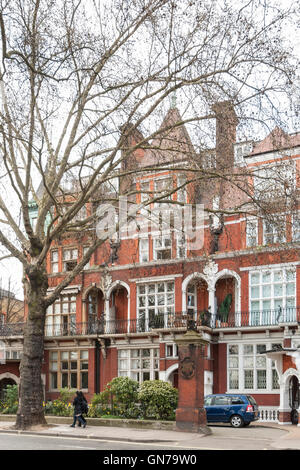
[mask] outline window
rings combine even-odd
[[[187,255],[187,245],[186,238],[184,233],[178,233],[177,236],[177,258],[185,258]]]
[[[228,348],[228,363],[229,385],[229,389],[234,390],[240,389],[239,388],[239,349],[238,345],[229,345]]]
[[[274,344],[269,345],[258,343],[260,344],[232,344],[228,345],[228,390],[248,391],[265,392],[266,390],[271,391],[279,389],[278,375],[276,370],[274,361],[268,359],[264,353],[265,351],[274,347]]]
[[[160,260],[171,259],[172,257],[172,239],[170,235],[166,236],[164,236],[156,238],[153,239],[153,256],[154,260]]]
[[[187,310],[188,314],[193,314],[193,317],[197,310],[197,296],[196,292],[197,292],[195,284],[189,284],[187,290]]]
[[[70,248],[68,249],[64,249],[63,252],[63,270],[69,272],[67,271],[71,271],[76,267],[78,258],[78,249],[74,248]]]
[[[163,327],[169,314],[173,314],[175,310],[175,301],[174,282],[162,282],[158,283],[154,283],[141,285],[138,285],[137,292],[138,327],[139,331],[147,331],[149,326],[151,328],[156,327]]]
[[[175,344],[166,344],[166,356],[167,358],[171,358],[178,357],[178,346]]]
[[[50,389],[54,390],[66,387],[68,388],[83,389],[88,389],[88,350],[81,350],[79,351],[60,351],[50,352],[50,362],[49,366],[50,376]]]
[[[231,399],[230,397],[222,396],[215,396],[214,401],[214,405],[218,405],[221,406],[226,405],[230,405],[231,403]]]
[[[186,203],[187,201],[186,186],[183,186],[183,187],[177,190],[177,201],[181,203]],[[186,176],[184,175],[179,175],[177,178],[177,187],[179,187],[185,184],[186,182]]]
[[[90,269],[91,265],[91,258],[86,264],[83,269],[85,270]],[[84,257],[90,247],[83,247],[83,255]]]
[[[285,216],[282,216],[278,215],[276,221],[264,220],[263,229],[263,235],[264,245],[267,245],[277,243],[281,243],[285,242],[286,234],[286,223]]]
[[[292,240],[295,241],[300,241],[300,212],[298,212],[292,216]]]
[[[258,354],[266,350],[265,345],[251,345],[243,345],[243,354],[244,376],[244,389],[267,389],[266,376],[266,356],[260,355]]]
[[[51,272],[53,273],[57,273],[59,272],[58,257],[58,250],[52,250],[51,253]]]
[[[167,209],[169,205],[168,203],[161,201],[171,201],[172,199],[172,194],[169,194],[172,192],[173,188],[173,182],[172,178],[168,177],[168,178],[159,179],[154,182],[154,188],[155,192],[154,197],[157,198],[157,197],[161,198],[159,201],[155,202],[155,208],[158,208]]]
[[[149,242],[148,238],[142,238],[140,239],[139,240],[139,261],[142,262],[140,263],[149,261]]]
[[[75,334],[76,332],[76,295],[65,295],[56,300],[52,305],[48,307],[46,317],[46,323],[45,332],[46,336],[59,336]]]
[[[293,321],[296,317],[295,305],[296,303],[296,274],[295,269],[291,268],[274,269],[251,272],[249,273],[250,279],[249,291],[250,305],[250,321],[252,325],[270,325],[278,323],[280,321]]]
[[[248,221],[247,219],[246,230],[246,246],[248,247],[252,247],[257,246],[258,242],[258,220],[256,219],[249,219]]]
[[[122,349],[118,351],[118,376],[127,376],[141,383],[146,380],[159,380],[159,348],[143,348],[141,349]]]

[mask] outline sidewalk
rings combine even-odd
[[[91,439],[96,439],[108,441],[116,441],[146,443],[157,443],[159,444],[170,443],[175,446],[184,447],[188,449],[196,449],[205,446],[205,440],[214,437],[214,427],[211,427],[211,434],[207,436],[202,434],[165,430],[153,429],[139,429],[123,427],[101,426],[93,426],[89,425],[84,429],[79,427],[71,428],[69,424],[50,424],[46,427],[38,426],[29,431],[18,431],[13,429],[14,422],[0,421],[0,433],[22,434],[48,436],[58,436]],[[256,423],[252,426],[254,431],[258,427],[278,429],[286,431],[283,435],[273,440],[271,447],[278,450],[283,449],[285,450],[290,449],[300,450],[300,427],[291,425],[282,425],[267,423]],[[228,427],[223,427],[224,433],[224,438],[228,433]]]
[[[66,437],[94,439],[119,441],[128,442],[151,443],[176,443],[188,448],[194,447],[198,448],[199,439],[203,439],[206,435],[202,434],[155,429],[142,429],[122,427],[102,426],[93,426],[89,425],[84,429],[80,427],[71,428],[69,424],[49,424],[47,427],[37,426],[28,431],[20,431],[12,429],[15,423],[0,421],[0,433],[25,434],[34,434],[46,436],[62,436]]]

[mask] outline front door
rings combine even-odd
[[[290,380],[289,387],[289,403],[291,410],[291,418],[292,424],[298,424],[298,409],[300,404],[299,383],[298,379],[296,376],[292,376]]]

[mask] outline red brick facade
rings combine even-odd
[[[276,355],[276,365],[273,356],[260,355],[262,346],[267,351],[279,344],[284,348],[295,348],[300,342],[300,309],[299,235],[295,236],[290,224],[290,214],[286,214],[285,244],[266,244],[263,221],[259,217],[256,232],[257,240],[254,246],[247,245],[247,217],[241,212],[236,215],[225,215],[223,229],[217,238],[217,247],[212,251],[213,235],[211,220],[207,217],[204,222],[204,247],[178,256],[176,237],[171,237],[169,257],[156,260],[154,254],[154,237],[150,230],[147,236],[146,261],[141,261],[140,240],[139,236],[122,239],[117,252],[117,259],[111,262],[111,248],[108,241],[93,254],[89,264],[61,294],[77,304],[64,316],[64,306],[52,311],[53,320],[48,321],[52,332],[45,339],[45,398],[53,399],[64,381],[71,387],[73,365],[63,366],[63,352],[77,352],[78,368],[81,364],[80,351],[88,351],[88,388],[82,387],[84,369],[78,371],[76,388],[82,388],[88,397],[101,390],[115,376],[128,375],[139,380],[158,378],[177,384],[178,359],[174,340],[186,329],[186,313],[191,310],[198,325],[202,328],[209,345],[206,352],[204,380],[205,393],[243,392],[253,395],[261,407],[279,408],[284,386],[276,380],[292,369],[298,374],[294,357],[284,353]],[[47,261],[50,289],[56,286],[64,276],[64,249],[69,248],[78,249],[76,261],[81,259],[84,247],[88,246],[92,235],[84,233],[75,238],[66,238],[52,247],[57,253],[57,272],[53,272],[50,253]],[[229,209],[235,200],[245,201],[246,195],[228,182],[218,183],[201,185],[202,203],[211,209],[214,195],[219,194],[218,208]],[[243,167],[236,166],[234,148],[235,130],[229,129],[225,135],[226,151],[222,150],[222,139],[217,137],[216,159],[222,169],[232,166],[232,174],[238,173]],[[120,182],[121,189],[134,184],[139,191],[142,183],[149,182],[149,191],[155,191],[155,182],[158,178],[171,176],[173,183],[177,185],[178,171],[146,171],[142,178],[129,178]],[[243,160],[249,169],[273,161],[270,137],[253,148]],[[161,140],[159,154],[141,149],[132,158],[131,165],[145,166],[150,163],[162,163],[170,157]],[[300,157],[298,143],[293,136],[290,157],[299,173]],[[231,304],[225,320],[218,314],[220,305],[230,294]],[[190,150],[190,140],[181,125],[178,129],[182,145]],[[195,185],[187,185],[186,202],[192,202],[196,192]],[[50,352],[58,352],[57,372],[50,368]],[[163,323],[150,325],[150,318],[155,309],[154,321],[158,319],[158,312],[164,310]],[[164,125],[171,119],[181,119],[176,109],[170,111],[165,120]],[[57,374],[57,390],[51,387],[51,374]],[[209,311],[209,324],[204,323],[201,314]],[[282,313],[276,300],[280,293],[283,304]],[[226,121],[217,125],[217,132],[223,132]],[[219,154],[227,155],[229,159],[218,161]],[[236,124],[233,113],[230,120],[230,127]],[[63,367],[71,367],[63,378]],[[287,409],[279,412],[286,417]],[[299,189],[299,176],[295,184]],[[95,295],[93,305],[90,294]],[[0,377],[4,368],[0,364]],[[70,324],[70,314],[75,316]],[[64,321],[66,330],[61,329]],[[270,275],[268,283],[263,283]],[[254,305],[258,306],[254,315]]]

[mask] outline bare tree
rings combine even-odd
[[[203,3],[186,0],[113,0],[101,1],[62,0],[55,2],[40,0],[2,1],[0,15],[2,49],[1,72],[1,111],[0,115],[1,181],[0,207],[1,217],[0,241],[6,253],[20,262],[24,269],[28,315],[24,336],[24,350],[20,368],[21,374],[20,399],[16,425],[20,429],[44,422],[41,374],[46,310],[89,261],[92,254],[105,240],[95,237],[82,259],[49,294],[46,260],[51,245],[66,233],[80,231],[95,225],[95,212],[79,218],[81,209],[92,200],[95,206],[117,199],[111,190],[117,177],[128,196],[133,196],[134,190],[127,183],[135,175],[154,168],[153,160],[139,169],[129,161],[140,148],[151,152],[160,149],[168,167],[182,155],[189,161],[190,181],[198,181],[199,189],[209,181],[226,181],[248,196],[247,187],[240,182],[245,175],[244,169],[234,174],[226,163],[217,168],[204,166],[199,157],[210,128],[205,125],[215,119],[219,111],[212,105],[221,101],[234,103],[241,123],[262,121],[271,127],[271,119],[281,120],[281,108],[275,105],[274,97],[283,93],[288,99],[297,63],[280,41],[281,29],[294,12],[267,6],[258,0],[243,1],[237,6],[211,0]],[[173,121],[157,130],[157,125],[175,93],[186,110],[182,119]],[[195,139],[194,146],[183,147],[175,131],[184,124],[189,127]],[[30,215],[32,204],[38,209],[34,226]],[[244,199],[235,210],[245,210]],[[212,215],[217,211],[210,206]]]

